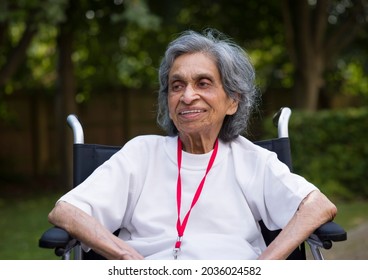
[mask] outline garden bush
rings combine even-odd
[[[289,132],[293,161],[293,167],[295,172],[303,176],[316,185],[327,195],[341,199],[368,199],[368,107],[362,108],[352,108],[341,110],[327,110],[315,112],[305,112],[293,110],[290,120],[289,127]],[[275,137],[275,130],[270,119],[265,119],[263,125],[265,137]]]

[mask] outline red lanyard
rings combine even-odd
[[[182,239],[191,211],[194,206],[197,202],[199,198],[203,188],[205,181],[206,177],[212,166],[215,160],[218,148],[218,140],[216,140],[213,151],[211,156],[207,167],[206,172],[197,189],[193,198],[190,208],[184,218],[182,223],[180,219],[181,205],[181,193],[182,189],[181,184],[181,175],[180,175],[182,156],[182,144],[180,139],[178,136],[177,154],[178,168],[177,191],[177,214],[178,212],[177,226],[178,238],[175,244],[174,253],[174,257],[176,260],[180,251]]]

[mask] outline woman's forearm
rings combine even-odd
[[[313,191],[303,200],[294,216],[286,226],[275,239],[260,256],[259,259],[285,259],[321,225],[329,221],[333,220],[337,212],[335,205],[327,199],[327,197],[318,191]]]
[[[95,219],[78,208],[66,202],[60,201],[50,213],[48,217],[50,222],[51,223],[66,230],[69,234],[108,259],[144,259],[141,255],[119,238],[112,234]]]

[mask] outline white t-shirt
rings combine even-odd
[[[229,143],[219,142],[218,152],[213,166],[207,176],[200,198],[192,210],[184,234],[179,259],[256,259],[266,247],[257,221],[262,220],[270,230],[283,228],[295,213],[301,201],[316,187],[301,177],[290,172],[287,166],[280,162],[275,154],[254,144],[242,136]],[[76,206],[94,217],[112,232],[123,227],[119,236],[134,248],[147,259],[173,259],[173,249],[178,235],[176,227],[177,219],[177,203],[176,196],[178,171],[177,160],[177,137],[169,137],[149,135],[134,138],[83,182],[60,199]],[[204,175],[211,153],[198,155],[187,153],[183,151],[181,173],[182,186],[181,221],[188,211],[195,192]]]

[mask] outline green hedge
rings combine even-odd
[[[341,199],[355,199],[359,198],[368,199],[368,107],[363,108],[353,108],[341,110],[333,110],[319,111],[314,113],[302,112],[293,110],[290,120],[289,127],[289,131],[293,160],[293,167],[295,172],[303,176],[315,184],[327,195]],[[263,123],[265,135],[265,137],[275,137],[275,130],[270,119],[265,119]]]

